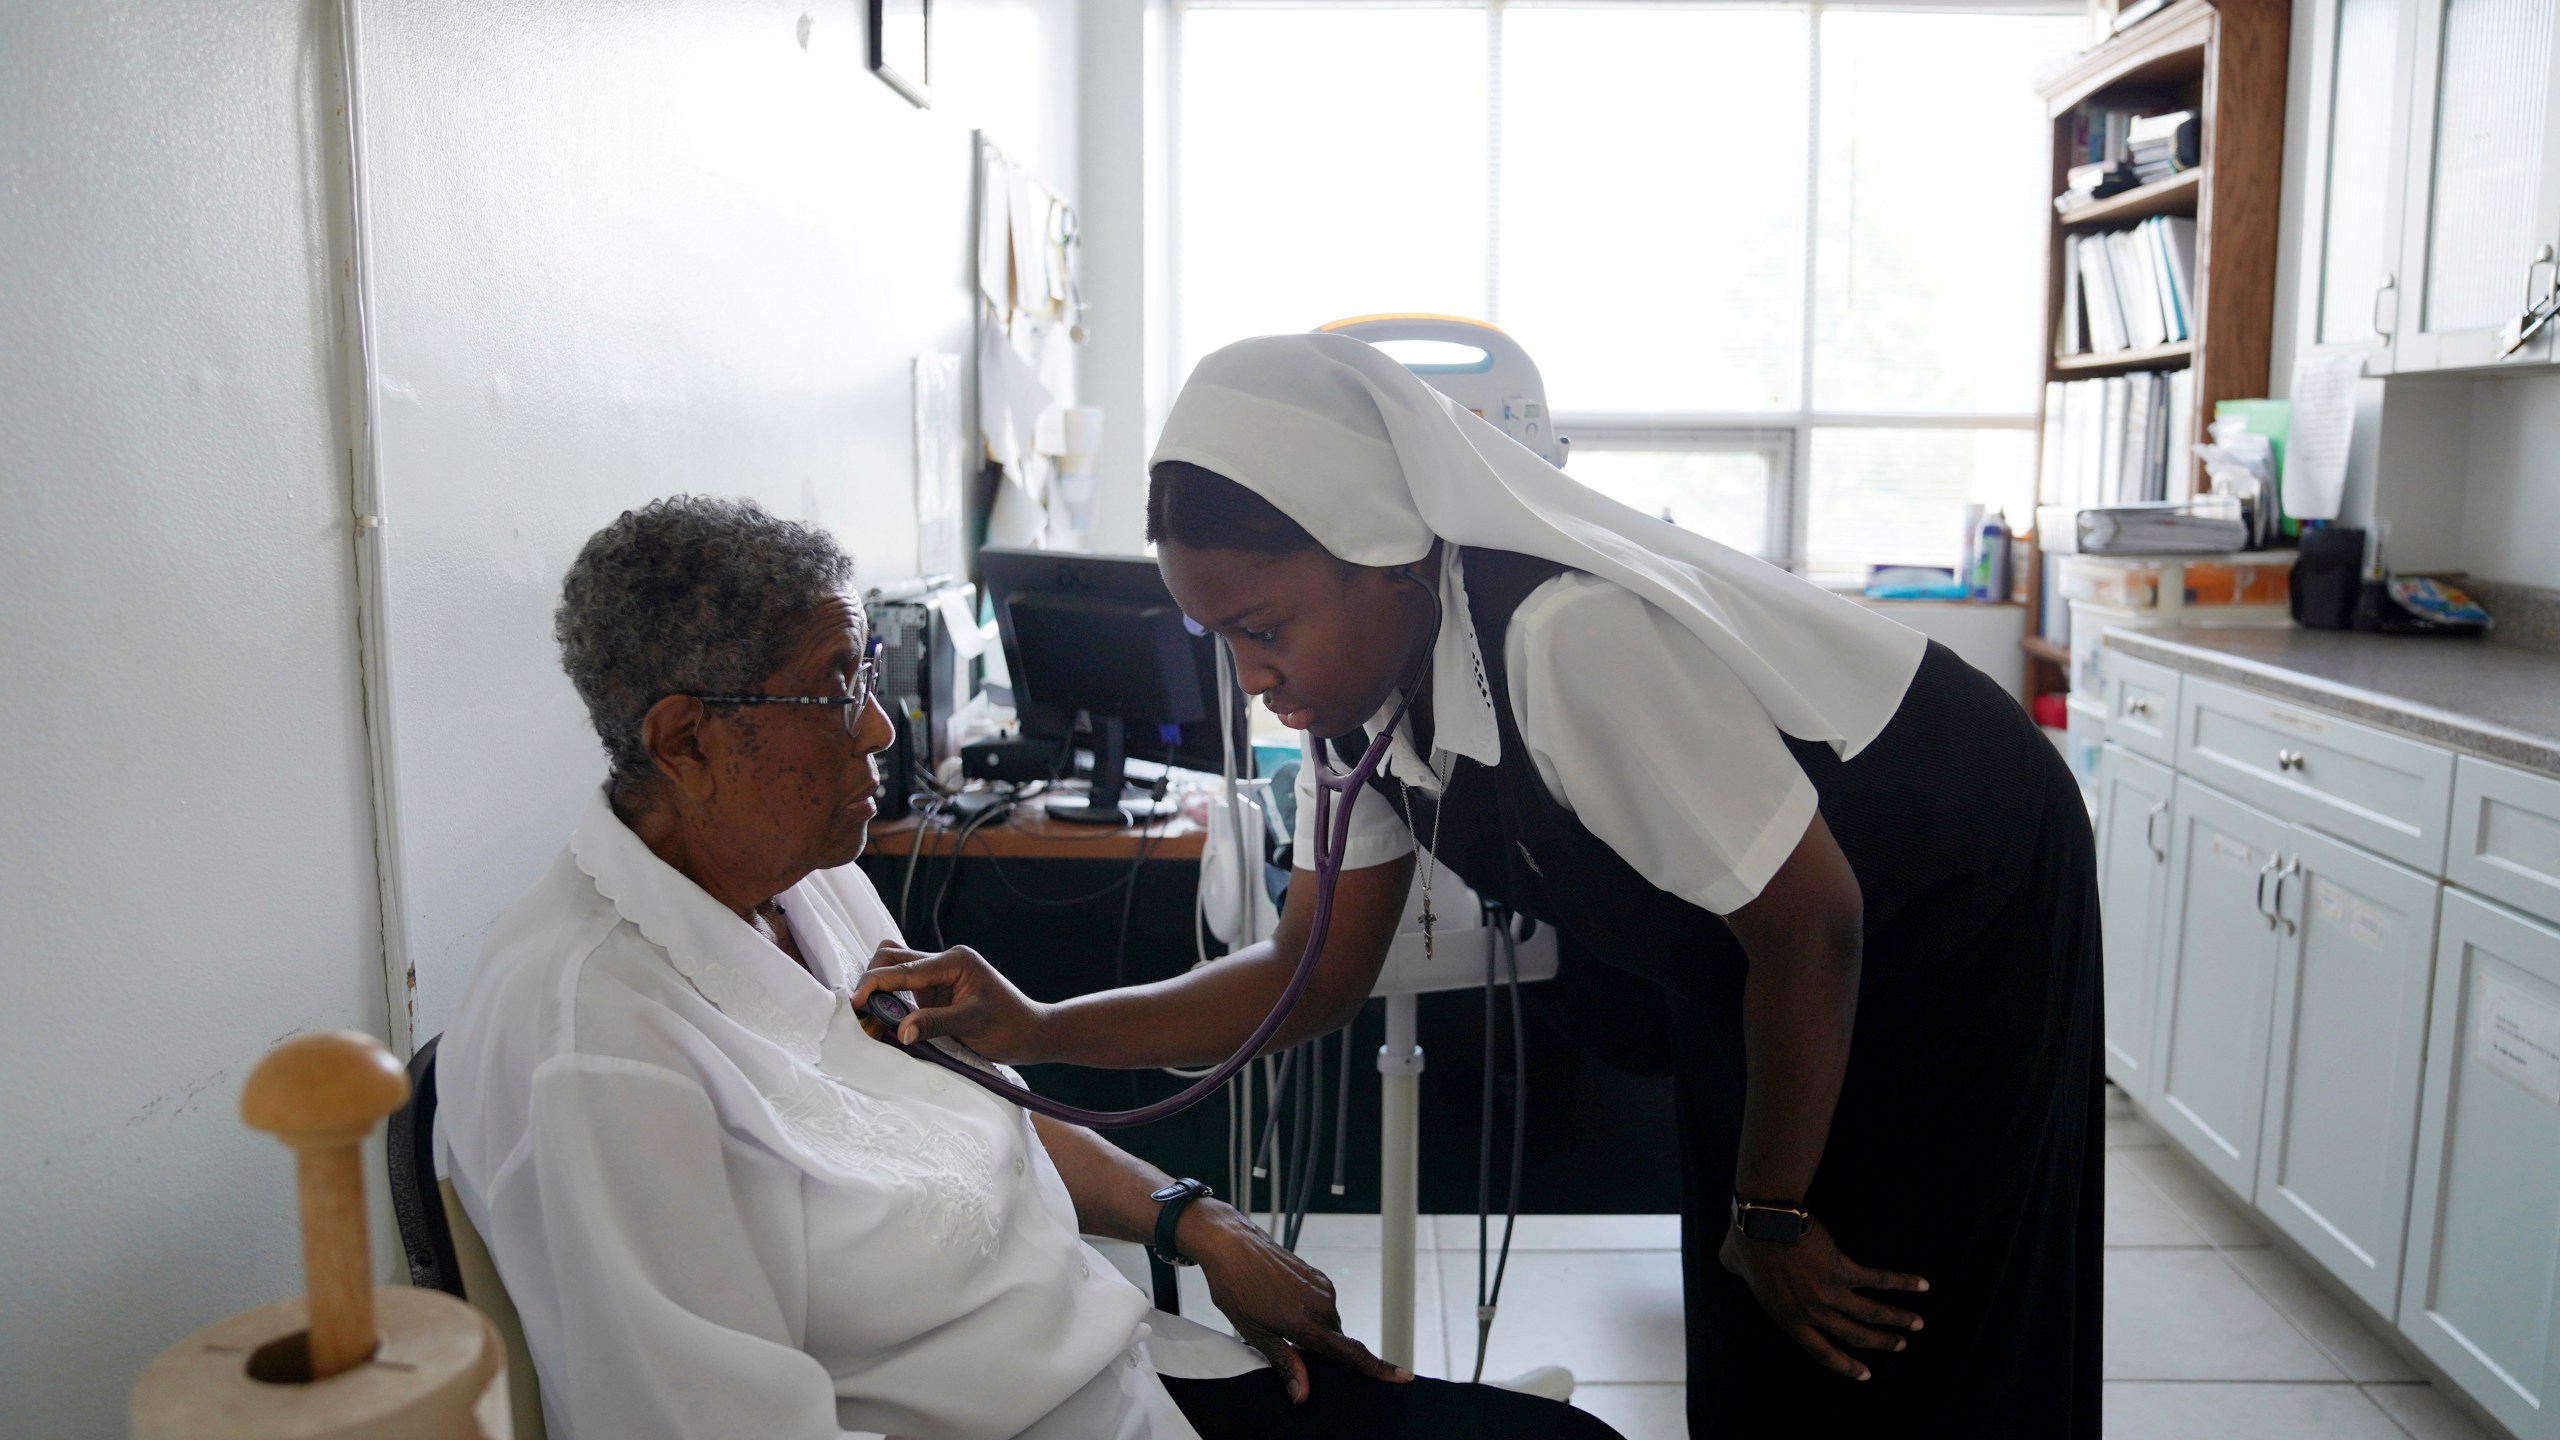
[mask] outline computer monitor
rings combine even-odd
[[[1217,639],[1189,632],[1152,559],[989,547],[980,552],[980,575],[999,625],[1017,715],[1026,734],[1066,740],[1082,716],[1089,721],[1095,764],[1089,802],[1053,802],[1051,815],[1089,823],[1126,824],[1120,803],[1128,757],[1216,772],[1225,763],[1219,729]],[[1234,752],[1249,774],[1251,752],[1244,699],[1230,684]]]

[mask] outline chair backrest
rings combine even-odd
[[[514,1440],[546,1440],[538,1381],[518,1315],[482,1239],[456,1195],[451,1182],[435,1175],[433,1151],[438,1036],[421,1045],[408,1065],[411,1097],[388,1121],[386,1164],[390,1194],[414,1286],[462,1297],[489,1318],[504,1344]]]

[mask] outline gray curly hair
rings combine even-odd
[[[680,494],[625,512],[587,541],[567,572],[553,626],[563,665],[606,751],[615,794],[632,799],[647,794],[656,776],[641,739],[642,720],[652,704],[673,693],[751,693],[785,661],[797,619],[850,584],[854,563],[824,530],[773,517],[752,501]]]

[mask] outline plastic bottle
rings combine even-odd
[[[1984,520],[1980,531],[1969,586],[1975,600],[2006,600],[2009,594],[2010,544],[2004,511]]]

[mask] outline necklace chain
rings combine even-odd
[[[1433,901],[1433,887],[1437,866],[1437,849],[1446,808],[1448,780],[1441,775],[1436,761],[1442,752],[1436,744],[1423,764],[1438,789],[1438,797],[1434,801],[1434,826],[1426,851],[1421,878],[1423,901],[1422,921],[1426,970],[1433,962],[1436,916]],[[1399,793],[1410,833],[1415,830],[1411,801],[1412,785],[1398,776]]]

